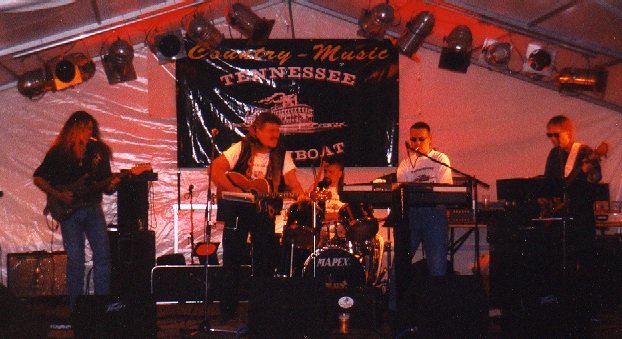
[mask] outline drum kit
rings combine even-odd
[[[384,249],[384,241],[378,233],[379,227],[379,222],[373,215],[373,208],[362,203],[357,205],[345,203],[340,209],[336,220],[321,220],[319,208],[314,208],[314,202],[303,201],[292,204],[288,210],[286,223],[283,229],[282,248],[277,275],[283,277],[315,277],[320,279],[326,287],[339,289],[344,288],[354,288],[377,285],[381,273],[382,257]]]

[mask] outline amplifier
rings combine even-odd
[[[182,303],[189,301],[204,301],[205,289],[205,266],[201,265],[160,265],[154,267],[151,273],[151,292],[158,302],[176,301]],[[223,292],[223,285],[228,282],[223,279],[222,266],[218,265],[208,265],[208,273],[209,285],[208,296],[208,301],[217,301],[222,300]],[[247,265],[242,265],[241,271],[240,290],[240,300],[248,300],[251,281],[251,266]]]
[[[63,251],[48,252],[44,251],[34,251],[36,252],[16,253],[9,253],[7,256],[7,264],[8,268],[7,277],[9,290],[14,293],[17,297],[31,297],[48,296],[67,295],[66,280],[66,272],[67,254]]]
[[[448,219],[448,224],[470,224],[474,223],[474,214],[473,210],[469,209],[447,209]]]

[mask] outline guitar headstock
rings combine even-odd
[[[131,168],[130,171],[131,175],[133,175],[137,176],[143,173],[144,172],[151,172],[154,170],[153,169],[150,163],[139,163]]]
[[[599,158],[604,156],[606,159],[607,155],[609,146],[606,142],[602,142],[593,152],[592,156],[595,158]]]

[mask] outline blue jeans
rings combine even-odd
[[[415,254],[421,242],[427,263],[427,267],[431,276],[442,276],[446,274],[447,267],[448,239],[448,221],[445,207],[441,205],[434,207],[411,207],[409,213],[409,221],[411,234],[410,241],[411,255]]]
[[[67,253],[66,277],[70,306],[73,311],[78,296],[84,294],[85,274],[85,238],[88,240],[93,253],[93,277],[95,294],[110,294],[111,257],[106,222],[101,205],[90,205],[78,209],[67,219],[61,223],[61,229],[64,248]]]

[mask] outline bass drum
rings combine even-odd
[[[357,257],[340,248],[332,247],[317,250],[314,254],[309,256],[304,265],[303,276],[308,277],[316,277],[323,283],[325,287],[336,289],[344,289],[364,286],[366,279],[365,269]],[[315,263],[315,276],[314,273],[314,261]]]
[[[378,233],[379,227],[378,220],[373,215],[373,209],[369,206],[361,202],[358,204],[349,204],[347,203],[342,206],[339,211],[339,217],[342,224],[346,230],[346,240],[351,241],[362,243],[373,238]]]

